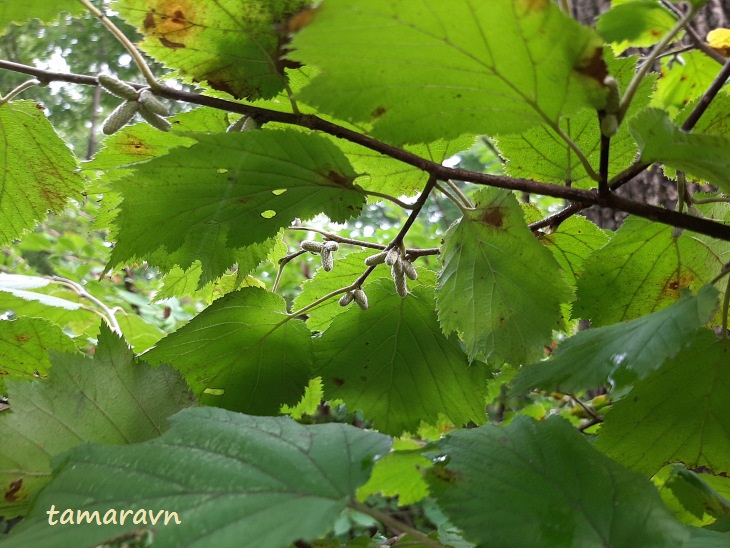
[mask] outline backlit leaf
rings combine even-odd
[[[600,57],[600,42],[596,33],[565,16],[555,4],[546,0],[491,0],[485,3],[462,0],[443,2],[372,0],[365,5],[356,0],[330,0],[319,6],[311,22],[293,38],[292,58],[323,69],[299,97],[323,111],[351,121],[375,121],[373,135],[396,144],[427,142],[467,134],[520,132],[547,119],[554,121],[584,106],[601,107],[606,94],[601,85],[605,68]]]
[[[516,364],[539,359],[560,319],[560,304],[571,299],[571,292],[561,275],[559,266],[549,251],[540,243],[526,226],[521,209],[512,193],[504,190],[485,188],[475,194],[477,206],[451,227],[444,238],[441,257],[443,267],[439,275],[437,296],[439,321],[445,333],[458,332],[463,336],[470,359],[481,355],[500,364],[506,361]]]
[[[596,446],[610,457],[639,472],[652,475],[667,463],[682,462],[690,468],[705,467],[715,473],[730,473],[730,350],[729,341],[718,339],[710,330],[702,330],[695,338],[693,343],[653,374],[638,383],[627,397],[615,403],[601,428]]]
[[[323,378],[326,397],[343,399],[350,410],[361,409],[365,417],[372,420],[377,430],[398,435],[405,430],[414,432],[421,421],[435,422],[440,412],[457,425],[471,421],[482,423],[485,419],[483,402],[486,388],[487,370],[480,364],[469,365],[455,337],[446,338],[442,334],[435,317],[432,290],[422,286],[414,286],[411,293],[404,299],[398,296],[391,280],[379,280],[368,287],[367,292],[370,308],[364,311],[354,306],[337,316],[321,337],[315,339],[316,373]]]
[[[621,53],[629,47],[649,47],[659,42],[676,24],[676,16],[659,2],[654,0],[634,0],[616,5],[598,18],[596,27],[606,41],[612,43],[617,54]]]
[[[4,0],[0,2],[0,34],[4,34],[7,26],[11,23],[21,24],[33,19],[38,19],[44,22],[50,22],[59,19],[62,13],[66,13],[76,15],[83,12],[84,8],[77,0],[55,0],[51,3],[46,0],[28,0],[23,2],[19,2],[11,0]]]
[[[152,364],[167,363],[179,370],[202,403],[257,414],[277,414],[282,404],[295,404],[301,397],[312,373],[313,361],[309,331],[302,321],[288,318],[283,298],[259,288],[245,288],[220,298],[180,329],[161,340],[144,358]]]
[[[44,108],[34,101],[14,101],[0,106],[0,140],[3,144],[3,152],[0,156],[0,172],[2,176],[2,192],[0,196],[0,244],[7,244],[35,226],[37,222],[44,220],[49,212],[57,213],[63,210],[69,198],[78,198],[83,187],[83,180],[77,172],[77,162],[69,148],[54,131],[44,112]]]

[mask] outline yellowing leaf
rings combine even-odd
[[[720,28],[710,31],[707,35],[707,39],[708,45],[726,57],[730,55],[730,29],[726,28]]]

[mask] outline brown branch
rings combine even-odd
[[[560,198],[580,203],[585,207],[592,205],[616,209],[661,223],[730,241],[730,226],[700,218],[621,198],[614,195],[600,196],[596,192],[529,180],[475,172],[457,168],[450,168],[440,164],[312,115],[303,115],[270,110],[162,86],[156,91],[158,95],[171,99],[251,116],[259,123],[274,122],[298,126],[325,133],[360,145],[426,172],[430,175],[429,183],[432,189],[437,180],[455,179],[476,184]],[[43,83],[58,81],[87,85],[98,85],[97,79],[91,76],[53,72],[7,61],[0,60],[0,68],[34,76]],[[718,77],[697,106],[682,128],[692,127],[719,90],[716,84],[723,74],[726,78],[730,67],[729,60]],[[647,168],[648,164],[637,163],[610,181],[612,190]],[[420,208],[416,203],[409,219],[414,219]],[[429,192],[424,189],[424,200]],[[401,230],[410,228],[408,223]],[[145,84],[135,84],[139,88]]]

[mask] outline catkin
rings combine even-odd
[[[339,305],[343,307],[345,307],[349,305],[354,299],[354,292],[350,291],[346,293],[342,295],[342,296],[339,300]]]
[[[158,129],[162,131],[168,131],[172,127],[170,122],[151,111],[144,103],[138,103],[138,110],[140,114],[149,124]]]
[[[121,104],[107,117],[103,124],[102,129],[103,133],[107,135],[112,135],[124,126],[131,120],[138,109],[138,104],[134,101],[126,101]]]
[[[386,256],[384,261],[386,265],[392,266],[396,263],[400,256],[400,251],[398,248],[394,247],[387,252]]]
[[[136,89],[130,85],[109,75],[100,74],[97,78],[98,82],[105,90],[114,95],[121,98],[132,101],[137,100],[138,93]]]
[[[386,256],[389,253],[384,251],[374,255],[373,255],[365,259],[365,265],[369,266],[373,266],[384,263]]]
[[[305,240],[300,243],[301,249],[317,254],[321,253],[324,247],[322,243],[314,241],[309,240]]]
[[[139,102],[151,112],[160,116],[169,116],[170,114],[169,110],[166,105],[161,102],[150,90],[144,89],[139,94]]]
[[[367,297],[365,293],[362,289],[359,288],[354,290],[353,295],[355,301],[362,310],[368,310],[368,301]]]

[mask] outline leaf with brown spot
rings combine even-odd
[[[309,0],[221,0],[214,2],[201,2],[197,0],[118,0],[114,5],[125,20],[138,28],[145,37],[139,46],[155,60],[177,71],[187,82],[203,84],[227,93],[238,99],[244,98],[250,100],[273,97],[285,88],[287,64],[282,61],[289,43],[289,25],[298,30],[312,19],[307,10],[310,6]]]
[[[78,199],[85,183],[77,171],[77,162],[70,150],[54,131],[43,111],[38,109],[36,101],[14,101],[0,106],[0,137],[3,152],[0,157],[0,245],[12,242],[46,218],[48,212],[58,213],[62,211],[70,197]]]

